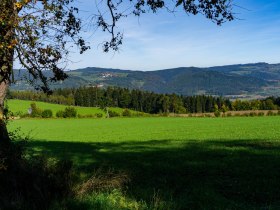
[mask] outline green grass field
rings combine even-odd
[[[139,203],[144,203],[152,209],[280,209],[280,117],[242,117],[220,118],[132,118],[100,119],[52,119],[48,120],[34,119],[15,120],[9,123],[9,129],[13,130],[20,126],[22,132],[26,134],[30,132],[29,154],[43,153],[51,157],[70,159],[74,161],[76,171],[84,179],[91,176],[96,169],[121,171],[129,175],[130,181],[125,191],[126,198]],[[134,206],[120,209],[148,209]],[[83,202],[94,202],[89,199]]]
[[[30,109],[30,104],[32,103],[36,103],[37,107],[38,107],[43,110],[48,109],[52,110],[55,117],[56,112],[62,110],[63,110],[68,106],[64,105],[54,104],[36,101],[21,100],[13,99],[9,99],[7,103],[8,106],[10,111],[11,111],[14,113],[20,112],[24,114],[25,112],[26,114],[29,107]],[[105,115],[105,113],[103,109],[92,107],[74,107],[77,109],[77,113],[81,115],[93,115],[97,113],[102,113],[104,117]],[[113,108],[109,108],[109,109],[118,113],[122,113],[123,111],[123,109],[115,107],[111,107]],[[135,111],[130,111],[133,113],[135,113]]]

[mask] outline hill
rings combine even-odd
[[[52,88],[78,87],[83,86],[97,86],[101,87],[114,86],[152,91],[158,93],[173,93],[185,95],[195,95],[199,94],[216,95],[235,97],[264,97],[272,95],[280,96],[280,64],[254,63],[256,64],[242,64],[204,68],[190,67],[184,67],[152,71],[136,71],[91,67],[69,71],[69,79],[59,83],[53,84]],[[12,89],[29,89],[30,87],[24,82],[20,81],[15,85],[13,85]],[[16,73],[18,79],[24,75],[24,70],[20,73]]]
[[[58,111],[63,110],[67,107],[66,105],[54,104],[44,102],[36,101],[25,100],[9,99],[7,103],[8,106],[10,111],[14,113],[17,117],[17,115],[27,114],[28,109],[30,108],[30,104],[32,103],[36,103],[37,107],[43,110],[48,109],[52,110],[54,117]],[[95,107],[87,107],[75,106],[76,111],[77,109],[77,114],[83,117],[91,117],[95,115],[96,114],[100,114],[104,117],[106,117],[106,113],[105,110]],[[124,109],[116,107],[109,107],[109,110],[113,111],[119,114],[120,115],[122,115]],[[143,113],[137,112],[133,110],[128,110],[130,111],[132,115],[143,115],[146,113]]]

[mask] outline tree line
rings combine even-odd
[[[98,107],[102,108],[109,107],[117,107],[131,109],[137,111],[153,114],[164,113],[176,113],[180,114],[185,113],[196,113],[219,112],[233,111],[254,110],[275,110],[280,108],[280,97],[269,97],[265,99],[245,100],[238,100],[230,101],[229,99],[222,97],[218,97],[203,95],[189,96],[185,96],[173,94],[159,94],[147,91],[137,90],[131,90],[126,88],[114,87],[103,88],[93,87],[81,87],[77,89],[60,89],[54,90],[53,94],[49,96],[41,92],[27,91],[10,91],[8,95],[10,99],[17,99],[39,101],[68,105],[91,107]]]

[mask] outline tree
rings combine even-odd
[[[70,3],[74,0],[53,0],[49,1],[45,0],[0,0],[0,7],[1,12],[0,17],[0,125],[0,139],[7,142],[9,139],[3,115],[4,107],[4,101],[9,84],[13,81],[13,62],[17,58],[23,66],[28,72],[31,77],[26,79],[36,88],[48,93],[50,92],[49,86],[49,82],[55,82],[59,80],[63,80],[67,78],[66,74],[63,70],[63,64],[67,61],[65,56],[70,52],[68,50],[70,41],[78,46],[81,54],[88,49],[84,41],[79,35],[81,28],[81,21],[74,16],[78,13],[78,9],[70,6]],[[44,70],[52,70],[50,75],[44,74]]]
[[[0,125],[0,137],[2,141],[8,141],[9,139],[5,123],[3,119],[4,107],[4,101],[9,84],[13,81],[13,63],[16,58],[30,74],[30,78],[26,78],[35,88],[50,93],[49,82],[53,82],[66,79],[67,76],[63,70],[63,65],[68,54],[69,42],[74,43],[80,50],[81,54],[89,48],[84,41],[79,35],[81,28],[81,20],[77,18],[78,9],[70,5],[75,0],[0,0],[0,6],[1,13],[0,16]],[[231,0],[178,0],[170,2],[162,0],[139,0],[135,2],[131,0],[127,1],[119,0],[105,0],[96,5],[105,4],[103,8],[108,11],[102,11],[98,8],[98,13],[94,15],[96,25],[111,35],[110,39],[103,43],[103,50],[107,53],[110,49],[118,50],[123,38],[122,33],[116,31],[116,27],[119,20],[132,15],[137,16],[150,11],[155,13],[160,9],[165,9],[170,12],[174,12],[175,9],[169,8],[182,8],[186,13],[195,15],[201,14],[219,25],[226,21],[230,21],[234,19]],[[44,70],[51,70],[52,74],[48,75],[44,74]],[[127,9],[122,9],[127,6]]]

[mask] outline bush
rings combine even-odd
[[[260,112],[259,111],[258,116],[264,116],[264,112]]]
[[[0,143],[0,209],[27,209],[31,210],[40,209],[49,209],[50,204],[54,202],[61,202],[63,198],[68,197],[73,194],[72,191],[73,186],[72,169],[72,161],[57,161],[49,160],[43,156],[31,156],[27,158],[25,156],[25,144],[26,138],[22,139],[18,139],[17,134],[14,132],[12,139],[18,141],[12,141],[8,144],[2,145],[1,141]]]
[[[232,113],[230,111],[228,114],[227,112],[227,117],[231,117],[232,115]]]
[[[79,118],[94,118],[95,116],[96,115],[90,114],[83,115],[79,114],[76,116]]]
[[[129,117],[133,116],[132,115],[130,110],[126,109],[122,112],[122,116]]]
[[[110,110],[108,111],[109,117],[118,117],[121,115],[119,113],[115,111]]]
[[[46,109],[48,110],[44,110],[42,113],[42,117],[45,118],[50,118],[54,115],[53,114],[52,110]]]
[[[78,114],[77,117],[80,118],[85,118],[85,116],[80,114]]]
[[[31,105],[31,115],[29,116],[34,117],[41,117],[42,115],[42,110],[40,108],[39,109],[35,103],[31,103],[30,107]]]
[[[247,113],[243,113],[242,116],[247,117],[249,117],[249,114]]]
[[[73,118],[77,117],[77,110],[73,107],[66,107],[64,111],[63,116],[65,118]]]
[[[21,117],[25,116],[23,115],[25,114],[21,111],[18,111],[14,113],[14,116]]]
[[[64,117],[62,118],[73,118],[77,117],[77,110],[73,107],[66,107],[64,111],[62,110],[61,110],[56,113],[56,117],[60,118]],[[79,115],[79,117],[82,117],[82,115]]]
[[[270,109],[267,113],[267,116],[275,116],[276,114],[272,111]]]
[[[135,112],[131,115],[133,116],[140,117],[146,116],[150,116],[148,115],[150,114],[141,112],[137,111],[139,112]],[[168,113],[163,113],[164,116],[168,116],[170,114]]]
[[[64,116],[64,111],[63,110],[59,110],[58,112],[57,110],[56,117],[61,118],[65,117]]]
[[[250,116],[252,117],[257,116],[257,113],[254,112],[250,112],[249,115]]]
[[[102,118],[103,116],[103,114],[101,113],[97,113],[94,115],[98,118]]]
[[[215,111],[214,113],[215,117],[220,117],[220,113],[221,115],[220,111]]]

